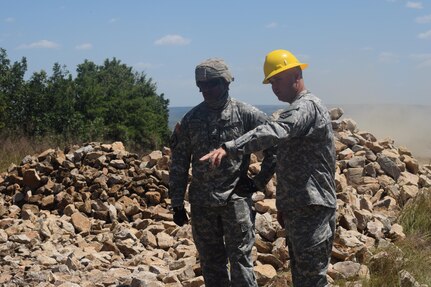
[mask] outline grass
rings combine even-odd
[[[28,155],[34,155],[40,153],[49,148],[59,148],[63,150],[69,143],[64,140],[56,137],[30,138],[24,136],[18,135],[9,136],[4,134],[0,136],[0,173],[7,171],[8,167],[13,164],[19,165],[24,157]]]
[[[431,208],[431,189],[424,189],[419,193],[415,199],[405,206],[399,220],[405,231],[407,238],[399,243],[399,246],[405,254],[406,260],[406,270],[412,273],[417,280],[422,284],[427,284],[431,287],[431,218],[430,214]]]
[[[417,195],[417,197],[406,205],[400,217],[400,222],[403,226],[406,233],[417,236],[421,235],[424,237],[429,239],[431,235],[431,221],[430,217],[431,205],[431,190],[427,189],[429,190],[424,190]]]
[[[78,145],[82,145],[82,141],[76,140],[66,140],[61,137],[52,136],[48,136],[35,138],[31,138],[19,135],[7,136],[9,135],[0,134],[0,173],[7,171],[7,170],[11,164],[19,165],[25,156],[38,154],[50,148],[57,148],[63,151],[67,146]],[[138,145],[131,143],[127,144],[124,144],[127,151],[139,154],[147,154],[149,151],[141,149]],[[94,139],[95,142],[100,142],[111,143],[116,140],[106,141]]]
[[[371,268],[372,272],[369,280],[363,282],[363,287],[390,287],[399,286],[399,271],[404,270],[408,272],[421,284],[431,285],[431,218],[430,214],[431,208],[431,189],[423,189],[415,199],[409,202],[404,208],[398,220],[399,223],[403,226],[406,238],[385,249],[377,250],[374,254],[378,252],[385,252],[386,256],[381,259],[380,264]],[[367,266],[371,267],[371,263]]]

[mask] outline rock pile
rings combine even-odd
[[[154,151],[142,157],[126,151],[122,143],[103,144],[93,143],[61,149],[49,149],[37,155],[26,156],[19,165],[11,165],[6,172],[0,174],[0,286],[137,286],[204,286],[190,225],[179,227],[173,224],[168,189],[170,150]],[[395,147],[392,140],[377,140],[371,133],[359,131],[355,122],[350,119],[341,119],[342,109],[332,109],[331,114],[333,127],[336,134],[337,162],[336,176],[338,205],[337,230],[329,275],[331,280],[342,279],[353,281],[368,277],[372,268],[364,264],[369,258],[378,263],[380,254],[373,255],[371,251],[376,247],[401,239],[405,236],[401,227],[395,221],[402,207],[422,190],[431,187],[431,165],[420,166],[407,148]],[[277,286],[277,273],[289,267],[289,257],[285,244],[284,231],[276,220],[275,197],[276,176],[264,190],[253,195],[256,218],[256,242],[254,250],[255,269],[259,286]],[[254,155],[249,173],[256,174],[260,167],[260,155]],[[417,284],[406,271],[402,278],[412,284]]]

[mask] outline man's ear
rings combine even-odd
[[[300,81],[299,80],[302,78],[302,74],[300,70],[297,70],[295,74],[295,81],[296,83]]]
[[[302,79],[301,74],[302,73],[296,73],[295,76],[295,80],[292,86],[293,86],[293,88],[297,91],[298,91],[301,79]]]
[[[302,71],[300,67],[296,67],[295,70],[295,81],[297,82],[302,79]]]

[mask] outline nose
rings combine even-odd
[[[220,84],[220,79],[216,78],[208,81],[199,81],[196,83],[200,90],[200,91],[209,90],[214,88]]]
[[[207,91],[211,90],[211,87],[205,86],[199,86],[199,91],[203,93],[203,92],[207,92]]]

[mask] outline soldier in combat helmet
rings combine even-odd
[[[233,140],[269,120],[266,114],[251,105],[239,101],[229,96],[229,86],[234,79],[226,64],[222,59],[210,58],[196,66],[195,73],[196,84],[203,96],[203,101],[188,112],[176,126],[171,139],[172,159],[170,169],[170,184],[169,193],[174,214],[174,222],[180,226],[188,222],[188,216],[184,206],[188,181],[190,164],[192,168],[192,176],[188,191],[193,236],[198,252],[206,287],[248,286],[257,287],[251,254],[255,239],[254,225],[251,195],[257,190],[262,190],[273,175],[275,168],[275,155],[272,148],[263,152],[264,156],[261,172],[251,179],[247,174],[251,155],[243,155],[224,161],[220,168],[214,169],[210,163],[199,161],[201,157],[220,146],[223,142]]]

